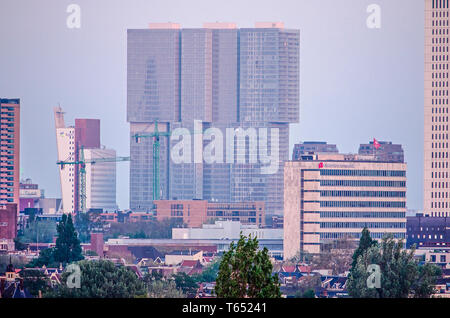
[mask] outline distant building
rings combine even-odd
[[[58,155],[58,161],[64,161],[75,162],[81,160],[81,153],[82,149],[85,161],[98,158],[115,157],[115,150],[104,149],[100,147],[100,120],[96,119],[75,119],[75,126],[66,127],[64,120],[64,113],[61,107],[55,107],[54,110]],[[100,208],[114,210],[116,209],[116,162],[99,162],[94,164],[90,163],[86,165],[86,204],[85,211],[91,208]],[[81,200],[80,193],[82,185],[81,180],[79,180],[79,165],[71,164],[59,165],[60,178],[62,198],[62,209],[64,213],[73,213],[81,210]]]
[[[301,156],[307,154],[311,152],[316,153],[338,153],[338,149],[336,145],[332,144],[327,144],[327,142],[305,141],[305,142],[297,144],[294,145],[293,153],[292,155],[292,159],[293,161],[297,161],[301,159]]]
[[[185,224],[189,227],[200,227],[205,223],[217,220],[224,220],[239,221],[244,224],[254,224],[259,227],[263,227],[265,223],[265,202],[259,202],[224,203],[208,202],[205,200],[159,200],[155,202],[156,219],[160,221],[167,218],[177,218],[182,219]]]
[[[94,164],[86,164],[86,209],[102,209],[106,211],[113,211],[117,210],[116,197],[116,162],[98,162]],[[116,157],[116,151],[111,149],[88,148],[84,150],[84,155],[86,160],[90,160],[102,158],[112,158]]]
[[[178,164],[171,162],[169,153],[171,143],[168,137],[160,137],[159,185],[155,192],[159,194],[159,198],[185,200],[199,199],[217,202],[265,201],[266,214],[283,214],[283,183],[282,162],[289,159],[289,124],[298,122],[299,112],[299,64],[300,35],[298,30],[284,28],[283,23],[257,23],[254,28],[239,28],[233,23],[206,23],[203,28],[184,28],[174,23],[151,23],[148,29],[127,29],[127,120],[130,124],[130,135],[154,132],[154,121],[158,120],[158,130],[168,132],[180,127],[193,130],[194,120],[202,121],[200,129],[217,128],[226,136],[226,128],[265,129],[271,134],[276,129],[279,135],[279,169],[272,174],[261,173],[261,163],[221,163],[207,164],[202,162]],[[153,209],[153,175],[152,164],[153,138],[143,138],[139,143],[130,138],[130,209],[146,211]]]
[[[12,241],[17,235],[17,219],[18,221],[17,205],[13,203],[7,204],[0,204],[0,239],[10,240]]]
[[[33,183],[31,179],[20,180],[20,189],[19,193],[20,199],[20,212],[23,212],[25,208],[33,208],[38,204],[39,199],[44,198],[44,190],[40,189],[39,188],[38,184]]]
[[[201,228],[172,228],[172,239],[239,239],[241,233],[246,236],[250,235],[259,239],[283,239],[283,229],[263,228],[259,228],[255,225],[245,225],[237,221],[215,221],[215,224],[203,224]]]
[[[371,155],[375,156],[376,160],[382,161],[395,162],[404,163],[404,152],[401,144],[393,144],[389,141],[378,141],[379,146],[378,150],[374,145],[374,142],[372,141],[367,144],[361,144],[359,148],[359,155]]]
[[[62,199],[60,198],[41,198],[41,200],[40,198],[34,208],[38,208],[42,209],[43,213],[48,215],[51,214],[56,214],[63,209],[61,209],[62,203]]]
[[[20,99],[8,99],[0,98],[0,108],[1,112],[0,119],[0,132],[2,137],[0,144],[1,149],[0,158],[0,204],[5,203],[14,203],[19,207],[19,190],[20,176],[19,172],[20,166]]]
[[[424,214],[439,217],[450,216],[449,182],[449,165],[450,161],[449,152],[449,80],[447,76],[449,65],[447,48],[450,36],[448,32],[449,16],[449,1],[425,0],[424,5],[425,12],[424,35],[424,122],[424,141],[423,148],[424,154],[423,187],[424,191],[423,200],[424,204],[423,209]]]
[[[436,248],[445,247],[450,247],[450,217],[433,217],[423,216],[423,214],[418,214],[415,216],[409,216],[405,219],[407,220],[406,227],[407,230],[406,235],[407,236],[406,245],[409,248],[415,244],[417,248],[424,247],[432,247]]]
[[[283,228],[283,218],[284,220],[283,216],[278,216],[276,215],[272,217],[272,228]]]
[[[379,161],[372,156],[337,154],[314,154],[306,155],[299,161],[286,162],[284,170],[285,189],[284,230],[284,254],[285,260],[294,257],[301,251],[318,254],[321,250],[321,244],[335,240],[348,238],[354,240],[359,239],[362,229],[368,227],[373,239],[380,239],[387,233],[392,233],[396,239],[405,238],[406,230],[406,163]]]

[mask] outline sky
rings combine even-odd
[[[101,144],[116,150],[118,156],[129,156],[129,125],[126,120],[126,29],[131,28],[147,28],[149,22],[177,22],[183,27],[201,27],[204,22],[234,22],[239,27],[253,27],[256,21],[283,21],[286,28],[300,29],[300,121],[290,126],[290,146],[300,141],[326,141],[337,145],[340,151],[346,153],[357,153],[360,144],[376,139],[402,144],[408,165],[407,202],[408,209],[422,209],[423,193],[423,140],[424,0],[226,0],[95,0],[0,0],[0,98],[21,98],[21,177],[30,178],[44,190],[47,197],[60,197],[60,185],[58,172],[53,107],[60,104],[65,112],[66,125],[74,124],[74,118],[101,118]],[[121,210],[129,207],[129,162],[117,163],[117,200]],[[71,4],[78,4],[81,10],[81,24],[79,29],[67,27],[67,7]],[[381,9],[381,28],[368,28],[366,22],[369,14],[366,7],[376,3]]]

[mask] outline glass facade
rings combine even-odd
[[[224,163],[192,163],[176,164],[169,160],[170,141],[165,140],[161,143],[160,166],[160,199],[202,199],[219,202],[265,201],[267,214],[283,214],[283,162],[289,159],[289,123],[298,122],[299,108],[299,31],[274,28],[262,29],[224,29],[204,28],[199,29],[166,29],[128,30],[128,117],[132,136],[137,132],[146,130],[143,124],[151,125],[154,120],[167,123],[169,131],[181,126],[192,132],[191,140],[195,139],[194,120],[202,120],[202,130],[212,127],[221,129],[224,139]],[[279,171],[272,175],[261,174],[261,164],[248,163],[249,153],[246,154],[247,163],[225,163],[225,146],[226,128],[268,128],[270,150],[270,128],[277,128],[279,132]],[[149,137],[137,144],[131,137],[130,208],[149,210],[152,206],[152,141]]]

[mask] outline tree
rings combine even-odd
[[[44,294],[50,291],[50,282],[46,275],[39,270],[35,269],[24,269],[21,273],[21,278],[23,278],[23,282],[24,286],[34,297],[38,297],[40,291]]]
[[[48,248],[40,251],[39,256],[39,257],[32,260],[26,266],[30,268],[35,267],[41,267],[45,265],[45,266],[50,267],[55,267],[59,266],[59,264],[54,258],[54,248]]]
[[[300,292],[300,291],[296,293],[295,298],[315,298],[315,293],[313,289],[309,289],[305,292]]]
[[[29,223],[23,235],[19,237],[22,242],[27,243],[37,242],[44,243],[49,243],[53,241],[53,237],[57,234],[56,227],[56,223],[51,220],[42,220],[36,219],[30,222]]]
[[[90,239],[90,233],[94,231],[98,231],[102,232],[106,222],[102,221],[99,211],[94,210],[94,211],[91,210],[87,212],[78,212],[75,216],[74,224],[80,240],[82,242],[88,242]]]
[[[195,294],[198,288],[198,285],[193,277],[190,276],[183,272],[172,275],[172,279],[173,278],[177,288],[181,289],[184,293],[190,295]]]
[[[15,250],[22,251],[22,250],[26,250],[27,248],[27,244],[23,243],[19,237],[15,237],[17,238],[14,238],[15,248]]]
[[[84,260],[76,263],[80,266],[81,280],[80,288],[69,288],[66,281],[71,273],[67,272],[63,272],[61,283],[55,290],[45,295],[46,297],[57,298],[132,298],[146,295],[147,291],[144,283],[138,279],[137,275],[129,268],[122,266],[118,267],[110,261],[105,260],[91,261]]]
[[[358,258],[355,266],[350,273],[347,284],[347,288],[350,296],[357,298],[406,298],[411,296],[418,297],[430,297],[433,292],[433,286],[436,280],[440,275],[440,269],[431,264],[420,265],[414,257],[415,248],[414,247],[409,251],[403,249],[403,240],[395,241],[392,235],[387,235],[382,240],[381,247],[377,245],[372,245],[361,254]],[[368,282],[369,276],[373,274],[368,272],[369,265],[373,264],[378,265],[380,270],[380,287],[370,288]]]
[[[81,260],[83,259],[81,246],[79,241],[73,224],[71,215],[63,214],[62,219],[58,224],[57,229],[58,235],[54,252],[54,259],[58,262],[65,264]]]
[[[148,298],[184,298],[186,297],[183,293],[181,289],[177,288],[176,283],[173,281],[160,280],[156,280],[148,283],[147,287],[148,289]]]
[[[53,248],[48,248],[40,251],[39,257],[31,261],[26,267],[41,267],[44,265],[48,267],[57,267],[61,263],[66,264],[83,259],[81,246],[73,225],[71,215],[63,214],[62,219],[57,226],[57,235],[56,246]]]
[[[215,282],[217,278],[218,273],[220,264],[220,259],[219,259],[212,262],[203,270],[201,274],[193,275],[194,278],[196,282],[200,283],[205,282]]]
[[[266,247],[262,251],[258,249],[258,242],[256,238],[251,238],[251,234],[247,239],[242,233],[236,246],[233,242],[230,245],[229,251],[225,252],[220,263],[219,270],[216,282],[215,292],[218,298],[277,298],[281,297],[280,286],[277,276],[272,274],[272,266]]]
[[[370,232],[366,226],[362,231],[360,239],[359,244],[353,255],[352,260],[352,264],[351,268],[353,269],[356,265],[359,256],[361,256],[366,250],[375,245],[377,245],[377,241],[372,239],[370,235]]]
[[[116,238],[120,236],[128,236],[131,238],[152,238],[156,239],[163,238],[171,238],[172,234],[172,228],[180,227],[184,226],[183,220],[179,218],[174,218],[172,219],[164,219],[161,221],[153,220],[149,220],[144,222],[122,223],[112,223],[110,227],[107,231],[104,236],[106,241],[109,238]]]

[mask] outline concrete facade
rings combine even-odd
[[[264,226],[265,215],[264,202],[248,202],[226,203],[207,202],[206,200],[157,200],[155,203],[156,219],[160,221],[169,218],[177,218],[182,219],[185,224],[189,227],[200,227],[205,223],[217,220],[223,220],[238,221],[244,224],[252,224],[258,227]]]
[[[8,99],[0,98],[0,110],[1,108],[0,123],[1,140],[0,147],[0,203],[15,203],[19,207],[20,161],[20,99]]]
[[[449,80],[448,76],[449,70],[448,50],[449,36],[449,1],[435,0],[425,0],[425,26],[424,96],[424,204],[423,211],[425,215],[441,217],[450,216],[449,177],[449,126],[448,120],[449,102]]]
[[[13,203],[7,204],[0,204],[0,239],[3,239],[11,241],[17,236],[17,221],[18,217],[17,204]]]
[[[257,237],[259,239],[274,239],[283,240],[283,229],[261,228],[255,225],[245,225],[237,221],[217,221],[213,224],[203,224],[201,228],[172,228],[172,239],[235,239],[239,240],[241,232],[245,236]]]
[[[311,253],[320,253],[322,243],[344,238],[359,239],[362,229],[367,225],[373,238],[380,240],[385,233],[392,233],[396,239],[405,238],[406,230],[406,164],[376,161],[370,156],[335,154],[316,154],[307,160],[286,163],[284,171],[285,175],[284,246],[284,256],[286,260],[297,255],[301,250]]]

